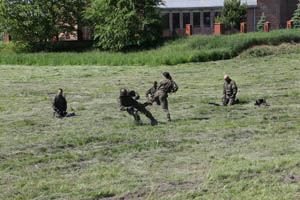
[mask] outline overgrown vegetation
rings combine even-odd
[[[37,51],[44,50],[47,42],[52,40],[56,35],[56,39],[58,39],[58,33],[72,34],[76,31],[75,24],[79,27],[83,24],[83,20],[82,13],[87,0],[11,0],[0,1],[0,30],[8,33],[12,37],[14,41],[21,41],[26,44],[29,51]]]
[[[225,0],[224,3],[224,7],[222,8],[221,17],[216,18],[216,22],[220,23],[224,23],[226,29],[231,30],[235,29],[239,30],[240,29],[240,25],[242,22],[246,22],[247,18],[247,3],[241,4],[241,0]]]
[[[212,61],[232,58],[238,56],[240,53],[249,48],[256,45],[277,45],[283,43],[295,43],[300,42],[300,29],[294,29],[290,30],[278,30],[267,33],[261,32],[243,34],[216,36],[209,36],[197,35],[190,37],[185,37],[172,41],[167,42],[162,46],[156,49],[135,52],[119,53],[95,51],[79,53],[23,53],[19,54],[15,53],[0,53],[0,64],[25,65],[37,65],[41,66],[50,65],[104,65],[109,66],[132,65],[147,65],[151,66],[164,65],[174,65],[183,63]]]
[[[65,66],[0,66],[0,200],[65,199],[80,200],[105,199],[193,200],[217,200],[221,199],[244,200],[263,199],[286,200],[299,199],[300,163],[300,116],[299,109],[300,87],[300,54],[290,54],[258,58],[242,59],[237,58],[232,60],[171,66],[144,67]],[[148,108],[161,123],[153,128],[146,117],[141,115],[144,125],[136,126],[132,118],[125,112],[119,111],[116,100],[121,87],[133,89],[140,93],[142,102],[146,100],[143,94],[152,84],[152,80],[159,80],[163,71],[169,71],[181,88],[176,94],[169,96],[169,107],[174,121],[169,123],[165,121],[165,113],[156,105]],[[221,103],[223,74],[228,73],[237,83],[240,89],[238,95],[242,104],[231,107],[211,106],[208,102]],[[71,109],[79,115],[73,118],[59,119],[52,119],[51,98],[59,87],[63,87]],[[270,105],[269,107],[256,107],[252,104],[258,98],[265,98]]]
[[[160,13],[158,5],[162,3],[162,0],[138,0],[140,1],[132,0],[94,0],[86,11],[85,16],[91,23],[94,28],[94,38],[97,42],[97,47],[106,50],[118,51],[125,50],[130,48],[153,47],[157,41],[161,38],[162,31]]]
[[[297,8],[294,12],[292,20],[294,28],[300,28],[300,0],[297,6]]]

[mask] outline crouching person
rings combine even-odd
[[[55,95],[52,101],[52,107],[54,111],[53,116],[59,118],[75,116],[75,113],[72,113],[68,114],[67,111],[67,102],[64,96],[63,95],[63,89],[59,88],[58,91],[57,95]]]
[[[232,80],[228,75],[224,75],[223,96],[222,101],[222,102],[224,106],[230,105],[229,106],[239,103],[238,99],[237,101],[236,99],[236,95],[238,91],[237,85],[236,85],[235,81]]]
[[[145,116],[151,120],[151,124],[152,126],[157,125],[157,121],[156,120],[152,115],[145,107],[145,106],[137,101],[139,99],[139,95],[134,91],[128,91],[124,88],[120,89],[120,95],[118,99],[118,101],[120,108],[121,111],[127,111],[128,113],[129,114],[133,116],[135,121],[138,123],[140,123],[140,117],[138,113],[139,112],[143,113]]]

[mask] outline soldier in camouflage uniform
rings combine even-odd
[[[223,87],[223,94],[224,96],[222,100],[224,106],[231,105],[237,104],[236,103],[236,95],[238,91],[237,85],[236,85],[235,81],[232,80],[228,75],[224,75],[224,79],[225,81]]]
[[[139,99],[139,95],[134,91],[127,91],[127,90],[123,88],[121,89],[120,90],[120,95],[118,99],[119,106],[121,111],[126,111],[131,115],[134,117],[135,121],[139,123],[140,121],[140,116],[138,115],[138,111],[144,114],[151,120],[151,124],[152,126],[157,125],[157,122],[150,112],[145,108],[145,106],[137,101]]]
[[[148,90],[147,91],[145,94],[146,98],[148,101],[148,102],[152,102],[150,101],[152,100],[157,89],[157,81],[153,81],[153,87],[152,87]],[[148,105],[148,103],[143,104],[146,105]],[[158,101],[157,103],[159,103]]]
[[[54,111],[53,115],[59,118],[66,117],[67,115],[67,102],[64,96],[63,95],[63,89],[59,88],[58,91],[57,95],[55,95],[52,101],[52,107]]]
[[[168,107],[168,93],[176,93],[178,89],[178,87],[175,81],[173,81],[171,75],[168,73],[170,72],[164,72],[163,75],[163,79],[157,89],[151,101],[149,102],[153,103],[155,101],[159,105],[161,104],[164,111],[165,112],[166,112],[168,122],[169,121],[171,121],[171,118]]]

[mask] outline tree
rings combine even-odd
[[[297,7],[297,8],[294,13],[293,16],[292,20],[293,22],[293,26],[296,28],[300,28],[300,0]]]
[[[94,38],[97,42],[97,46],[103,49],[117,51],[124,50],[129,48],[147,46],[153,45],[160,37],[162,28],[161,25],[160,11],[158,7],[162,0],[93,0],[90,7],[85,11],[86,18],[91,22],[94,29]]]
[[[257,27],[257,31],[264,31],[264,23],[267,22],[267,21],[266,17],[263,12],[262,15],[259,21],[258,22]]]
[[[78,17],[83,10],[83,6],[86,2],[86,0],[0,0],[0,23],[5,32],[12,36],[13,39],[24,42],[31,47],[37,47],[41,50],[48,40],[52,40],[52,38],[62,32],[71,33],[75,30],[75,26],[82,17]]]
[[[245,22],[247,18],[247,3],[241,4],[241,0],[225,0],[224,3],[224,8],[223,6],[221,17],[219,17],[216,21],[224,23],[226,29],[234,30],[232,29],[240,29],[240,23]]]

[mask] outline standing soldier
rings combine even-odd
[[[225,80],[223,87],[223,96],[224,94],[222,101],[224,106],[231,105],[233,105],[237,103],[236,99],[236,95],[238,91],[237,85],[236,85],[235,81],[232,80],[228,75],[224,75],[224,82]]]
[[[57,95],[55,95],[52,101],[52,107],[54,111],[53,116],[55,116],[59,118],[66,117],[67,115],[67,102],[64,96],[63,95],[63,89],[59,88],[58,91]]]
[[[171,118],[168,107],[168,93],[176,93],[178,89],[178,88],[177,84],[173,81],[171,76],[169,72],[164,72],[163,75],[163,79],[158,87],[156,92],[155,93],[151,102],[152,104],[155,100],[159,105],[161,104],[164,111],[167,115],[167,120],[171,122]]]
[[[120,95],[118,99],[118,101],[120,108],[121,111],[126,111],[131,115],[133,116],[136,122],[140,122],[140,116],[138,115],[138,111],[139,111],[144,114],[151,120],[151,125],[153,126],[157,125],[157,122],[150,112],[145,108],[145,106],[137,101],[139,99],[139,95],[134,91],[128,91],[124,88],[123,88],[121,89],[120,90]]]

